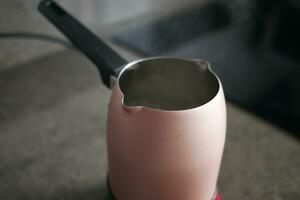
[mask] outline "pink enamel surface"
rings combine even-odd
[[[218,93],[211,101],[199,107],[191,109],[179,111],[164,111],[141,107],[135,110],[131,108],[124,109],[122,102],[123,95],[119,88],[118,84],[115,85],[109,105],[107,124],[107,141],[110,185],[114,194],[118,200],[210,200],[215,191],[220,166],[223,152],[226,130],[226,110],[224,96],[221,84],[219,81],[220,87]]]

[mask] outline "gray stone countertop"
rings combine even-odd
[[[110,91],[101,84],[96,68],[83,56],[77,52],[66,50],[0,73],[0,200],[7,200],[51,200],[55,199],[72,200],[83,199],[100,200],[104,198],[106,192],[105,181],[107,169],[105,133],[106,114]],[[284,131],[244,111],[228,102],[228,125],[227,138],[220,178],[220,189],[223,199],[240,200],[282,200],[288,199],[295,200],[300,199],[300,146],[298,141],[291,137]],[[126,58],[135,59],[133,55],[123,50],[119,49]]]

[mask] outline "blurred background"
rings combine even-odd
[[[164,0],[157,1],[150,0],[57,0],[58,3],[112,46],[129,61],[140,57],[157,56],[175,56],[189,58],[199,58],[208,60],[222,81],[228,103],[228,136],[220,178],[220,189],[225,199],[300,199],[300,149],[299,145],[300,131],[300,2],[296,0]],[[106,167],[105,130],[106,109],[110,91],[101,84],[97,70],[86,58],[73,48],[66,38],[49,23],[37,10],[38,0],[24,1],[20,0],[0,1],[0,199],[88,199],[101,199],[106,193],[105,185]]]
[[[204,2],[205,1],[193,0],[188,0],[185,2],[177,1],[167,0],[160,1],[146,0],[141,1],[129,0],[118,1],[98,0],[87,0],[83,1],[77,0],[59,0],[58,2],[82,22],[87,25],[92,29],[97,30],[103,30],[103,27],[107,28],[108,27],[130,21],[142,19],[147,17],[166,14],[184,7]],[[23,1],[19,0],[14,0],[10,1],[5,1],[1,2],[1,16],[0,27],[2,32],[17,31],[22,31],[44,33],[53,35],[62,38],[64,37],[52,26],[45,20],[37,10],[38,0]],[[17,64],[61,49],[57,45],[41,43],[40,41],[24,41],[20,40],[14,41],[1,40],[1,53],[0,57],[1,65],[1,69],[6,69],[12,67]],[[24,51],[25,47],[28,51]]]

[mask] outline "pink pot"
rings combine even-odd
[[[107,135],[109,170],[109,180],[112,191],[117,200],[210,200],[215,192],[219,170],[221,162],[225,138],[226,126],[226,113],[225,102],[221,82],[204,61],[191,61],[179,59],[183,67],[190,65],[198,69],[195,79],[199,78],[199,93],[193,95],[202,99],[196,107],[190,107],[186,109],[180,109],[190,105],[184,104],[178,106],[175,102],[173,108],[159,109],[154,107],[148,102],[143,106],[143,99],[141,105],[126,105],[126,95],[131,95],[139,99],[138,95],[133,95],[129,93],[141,89],[137,87],[144,83],[148,86],[142,90],[147,90],[154,81],[149,74],[140,81],[135,78],[143,74],[136,71],[140,69],[155,65],[164,68],[162,58],[141,60],[127,65],[120,74],[119,81],[115,85],[109,105],[107,125]],[[123,87],[121,83],[128,84],[122,78],[122,74],[130,68],[134,68],[132,75],[124,75],[131,77],[129,82],[130,86]],[[190,77],[194,70],[185,74],[179,73],[178,77],[183,76]],[[175,93],[169,92],[172,98],[176,97]],[[166,59],[164,63],[170,64],[170,59]],[[167,90],[162,85],[158,90]],[[138,102],[131,103],[129,99],[127,104],[137,104]],[[200,94],[206,89],[206,94]],[[155,95],[155,91],[148,92]],[[149,97],[154,96],[148,93]],[[174,76],[174,80],[179,79]],[[180,88],[187,90],[189,88]]]

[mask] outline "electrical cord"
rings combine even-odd
[[[17,31],[19,32],[0,32],[0,39],[35,39],[50,42],[56,43],[62,45],[67,48],[72,49],[76,49],[72,44],[64,40],[50,35],[38,33],[27,32],[21,31]]]

